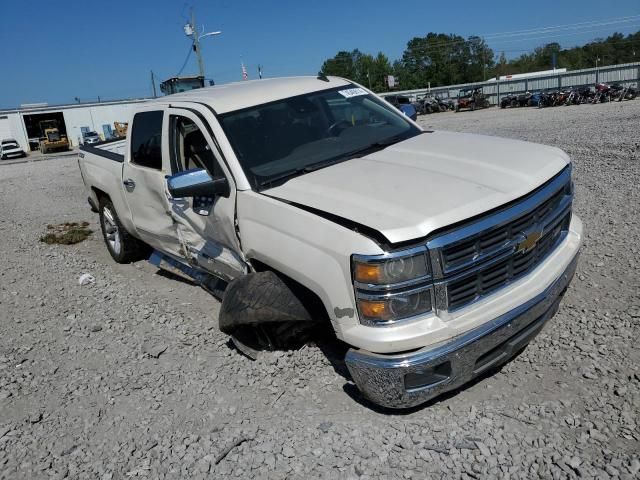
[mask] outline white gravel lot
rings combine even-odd
[[[359,398],[341,361],[341,348],[323,340],[294,352],[273,352],[254,362],[236,353],[215,326],[220,303],[197,287],[164,274],[145,262],[119,266],[110,259],[98,230],[97,217],[89,211],[75,157],[0,166],[0,479],[78,478],[82,479],[167,478],[416,478],[638,478],[640,470],[640,352],[636,344],[640,331],[639,262],[640,100],[621,103],[537,109],[516,109],[437,114],[420,118],[423,125],[435,128],[490,134],[551,144],[565,149],[573,158],[576,187],[575,210],[585,223],[586,237],[577,274],[557,315],[523,353],[500,370],[456,392],[405,413],[375,409]],[[77,246],[49,246],[38,241],[48,224],[88,220],[97,233]],[[80,286],[77,278],[84,272],[97,277],[94,285]]]

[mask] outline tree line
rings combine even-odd
[[[399,83],[400,89],[411,89],[477,82],[504,75],[546,70],[556,67],[571,70],[600,66],[640,61],[640,31],[627,35],[615,33],[605,39],[598,39],[581,46],[564,49],[556,42],[546,44],[509,61],[503,51],[497,56],[482,38],[476,36],[464,37],[452,34],[430,33],[423,37],[415,37],[409,40],[401,58],[392,62],[382,52],[374,56],[356,49],[352,51],[341,51],[323,63],[321,69],[325,74],[345,77],[368,87],[377,92],[389,90],[384,77],[392,74]]]

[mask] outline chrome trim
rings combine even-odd
[[[391,408],[409,408],[425,402],[447,391],[457,388],[490,368],[505,362],[537,335],[543,326],[555,313],[561,299],[575,272],[578,258],[577,253],[564,271],[552,284],[541,293],[518,307],[486,323],[451,340],[410,353],[386,355],[351,349],[346,353],[345,362],[354,381],[366,398],[379,405]],[[451,370],[447,378],[424,387],[409,389],[405,388],[405,376],[410,373],[420,373],[448,362]],[[497,358],[477,367],[478,359],[497,348],[501,348]]]
[[[468,276],[473,276],[478,274],[483,269],[475,269],[470,272],[463,272],[455,277],[435,283],[434,287],[436,302],[444,300],[443,302],[435,304],[435,309],[442,320],[446,321],[452,319],[452,314],[460,311],[479,301],[488,297],[496,293],[500,290],[524,278],[535,271],[558,246],[564,241],[568,234],[568,230],[563,230],[554,244],[545,255],[534,264],[530,270],[526,270],[523,274],[508,279],[502,286],[485,294],[479,295],[469,302],[457,307],[450,307],[448,296],[448,284],[462,279]],[[512,257],[513,254],[500,257],[488,263],[483,264],[483,267],[490,267]]]
[[[515,244],[513,249],[501,253],[497,256],[483,262],[480,266],[482,268],[474,268],[456,273],[442,280],[434,282],[437,284],[456,282],[466,277],[474,275],[481,271],[491,267],[503,261],[513,257],[516,252],[515,249]],[[553,230],[560,222],[566,219],[566,214],[567,216],[571,209],[566,209],[562,214],[553,220],[549,225],[553,226],[547,229],[543,235],[536,243],[537,244],[541,243]],[[562,239],[566,236],[568,230],[563,230]],[[559,240],[556,244],[560,244]],[[539,260],[544,260],[544,257]]]
[[[208,172],[204,169],[191,169],[174,174],[166,177],[168,189],[172,194],[173,197],[178,198],[182,198],[181,190],[195,186],[208,185],[212,180],[212,179]]]
[[[426,284],[431,285],[431,275],[419,277],[407,281],[390,284],[381,285],[375,284],[367,284],[356,281],[353,282],[356,289],[359,290],[386,291],[397,289],[401,289],[417,285]]]
[[[456,243],[466,241],[470,238],[480,235],[493,229],[502,227],[534,210],[568,184],[571,180],[571,164],[546,185],[541,189],[522,201],[505,209],[481,218],[475,222],[465,225],[429,240],[426,245],[431,258],[432,275],[436,278],[442,278],[452,272],[474,267],[494,255],[514,245],[506,245],[488,254],[476,258],[471,262],[446,271],[442,254],[442,250]],[[567,194],[568,200],[564,199],[563,204],[570,203],[572,196]]]
[[[362,263],[378,263],[385,260],[400,257],[410,256],[422,253],[426,251],[426,245],[420,245],[411,248],[382,253],[382,254],[365,255],[361,254],[353,254],[351,258],[355,261],[358,261]]]
[[[433,290],[433,284],[428,284],[420,287],[407,290],[395,291],[388,291],[376,293],[371,293],[359,291],[356,292],[356,299],[373,300],[385,300],[394,298],[399,296],[415,294],[425,290]]]

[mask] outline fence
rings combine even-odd
[[[389,95],[404,95],[409,97],[413,100],[425,95],[437,96],[443,99],[453,99],[457,97],[460,90],[472,87],[476,88],[480,87],[493,105],[499,104],[501,98],[505,95],[548,90],[559,90],[572,87],[590,86],[600,82],[609,83],[620,83],[624,85],[636,84],[640,83],[640,61],[635,63],[623,64],[558,73],[511,80],[496,80],[448,86],[389,92],[378,94],[383,96]]]

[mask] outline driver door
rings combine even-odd
[[[172,174],[193,169],[205,169],[212,178],[225,177],[229,184],[230,193],[228,197],[221,196],[213,197],[170,198],[171,208],[170,213],[175,223],[183,257],[190,264],[208,271],[219,277],[230,280],[246,272],[246,264],[243,259],[235,227],[235,200],[236,190],[234,180],[222,159],[211,132],[204,123],[202,116],[195,114],[190,110],[178,108],[168,108],[167,135],[169,142],[169,154]]]

